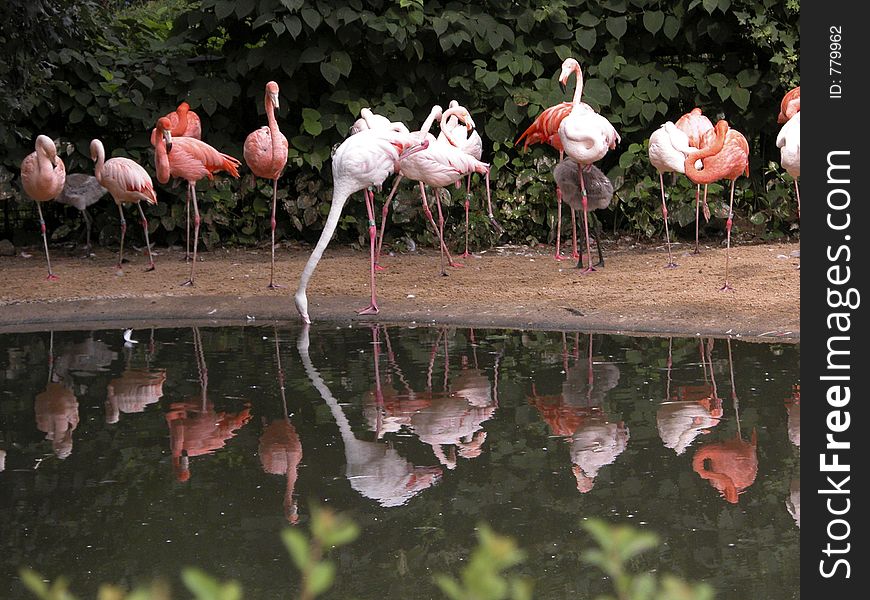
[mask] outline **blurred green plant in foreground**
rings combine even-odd
[[[715,591],[707,584],[692,584],[670,574],[658,576],[651,572],[632,573],[628,568],[641,554],[658,546],[660,542],[656,534],[625,525],[611,525],[599,519],[590,519],[583,526],[598,545],[582,553],[584,561],[602,570],[611,579],[616,595],[599,596],[594,600],[713,600]],[[447,599],[454,600],[530,600],[534,598],[532,577],[526,575],[510,574],[509,570],[522,564],[526,556],[512,538],[495,533],[486,524],[478,527],[478,545],[457,579],[445,574],[435,575],[435,582]],[[324,508],[312,508],[310,533],[306,535],[300,529],[288,529],[282,532],[282,538],[300,575],[298,600],[312,600],[329,590],[336,578],[336,566],[327,556],[330,550],[353,542],[359,536],[359,526],[348,518]],[[241,600],[244,596],[241,584],[235,581],[222,582],[199,569],[188,567],[181,571],[182,582],[196,600]],[[23,568],[20,575],[23,583],[39,600],[77,600],[69,590],[69,582],[62,576],[50,583],[32,569]],[[147,587],[141,587],[129,592],[110,584],[103,584],[97,592],[96,600],[172,600],[169,585],[164,581],[156,581]]]

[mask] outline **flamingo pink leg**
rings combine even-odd
[[[125,235],[127,226],[123,210],[123,204],[118,203],[120,218],[121,235],[120,240],[119,259],[117,267],[119,276],[123,274],[122,268],[123,260],[123,251]]]
[[[696,188],[696,243],[695,247],[694,254],[700,254],[699,244],[700,202],[700,184],[698,184]],[[707,186],[705,183],[704,190],[704,197],[703,202],[706,207],[707,203]]]
[[[577,234],[576,215],[576,211],[572,206],[571,210],[572,228],[572,260],[579,260],[580,254],[577,243]]]
[[[597,270],[591,265],[591,248],[589,239],[588,222],[588,199],[583,176],[583,171],[582,166],[578,170],[581,189],[581,198],[584,214],[584,234],[588,263],[586,268],[581,271],[583,273],[590,273]]]
[[[194,286],[194,272],[197,259],[198,238],[201,219],[198,207],[195,190],[195,182],[189,182],[188,184],[193,205],[194,211],[194,232],[193,251],[190,274],[189,279],[181,285],[185,286]]]
[[[669,237],[668,212],[666,204],[663,179],[663,173],[660,171],[660,180],[662,204],[662,211],[665,228],[668,254],[668,262],[665,268],[676,268],[678,265],[674,261],[672,257],[670,240]]]
[[[374,200],[374,194],[367,188],[363,190],[364,194],[367,212],[369,221],[368,222],[370,242],[370,275],[371,297],[371,304],[367,307],[357,311],[358,314],[378,314],[379,310],[376,297],[375,268],[376,237],[377,231],[374,216],[374,210],[373,206]]]
[[[470,255],[468,248],[469,236],[469,214],[471,194],[470,188],[471,186],[471,174],[469,173],[467,181],[467,188],[465,200],[465,250],[462,257],[467,259]]]
[[[463,267],[463,265],[454,261],[449,252],[443,240],[444,227],[445,219],[444,219],[441,206],[439,190],[436,189],[433,193],[436,200],[436,205],[439,216],[439,234],[444,253],[446,253],[448,261],[448,265],[455,268]]]
[[[185,261],[187,262],[191,260],[190,245],[190,205],[191,201],[190,196],[190,189],[188,185],[188,189],[186,193],[186,248]]]
[[[729,285],[728,280],[730,256],[730,240],[733,221],[733,204],[735,183],[736,179],[732,181],[729,208],[728,218],[726,222],[727,239],[726,254],[725,282],[720,291],[733,291],[733,288]]]
[[[48,270],[48,275],[46,279],[52,281],[60,279],[52,271],[47,241],[46,228],[45,222],[42,213],[40,203],[36,202],[39,218],[40,229],[43,238]]]
[[[155,270],[155,265],[150,246],[150,242],[148,228],[148,222],[140,203],[137,203],[141,218],[141,225],[142,223],[149,259],[149,266],[144,270],[147,272]]]
[[[273,181],[273,197],[271,219],[270,223],[271,227],[271,261],[270,282],[267,287],[270,289],[277,289],[285,286],[274,283],[275,246],[276,216],[277,194],[277,185],[278,181],[277,177]]]
[[[436,223],[429,207],[425,192],[425,185],[421,182],[419,183],[424,212],[439,238],[441,249],[440,271],[442,276],[447,276],[446,270],[444,268],[444,254],[445,246],[441,232]]]
[[[375,269],[380,271],[385,269],[379,264],[386,222],[387,217],[393,198],[397,191],[399,184],[403,177],[400,175],[396,175],[394,183],[390,193],[384,203],[382,210],[382,222],[380,228],[375,258]]]
[[[485,177],[485,181],[487,192],[487,201],[488,217],[497,234],[501,235],[504,231],[504,229],[495,218],[492,209],[490,182],[490,175],[491,167],[487,167]]]
[[[800,218],[800,196],[799,191],[798,180],[794,178],[794,184],[796,193],[797,205],[797,216],[799,220]]]

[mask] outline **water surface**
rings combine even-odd
[[[240,579],[248,598],[293,598],[299,581],[279,537],[283,527],[306,526],[314,502],[348,514],[363,527],[360,539],[336,552],[339,579],[327,598],[441,598],[431,579],[436,572],[457,575],[474,547],[477,524],[514,536],[528,556],[520,570],[535,579],[536,598],[588,598],[610,590],[601,573],[580,561],[581,552],[593,544],[579,524],[592,516],[657,532],[664,543],[633,566],[711,583],[720,598],[799,598],[799,346],[688,338],[654,338],[559,332],[315,324],[305,339],[299,326],[134,330],[135,344],[125,345],[121,330],[0,334],[0,573],[0,597],[27,598],[16,573],[25,564],[52,578],[67,575],[79,597],[93,597],[101,581],[133,586],[163,575],[180,591],[179,568],[192,564],[224,579]]]

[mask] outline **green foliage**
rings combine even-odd
[[[532,583],[528,577],[511,575],[507,577],[503,572],[521,563],[526,555],[517,548],[516,542],[510,538],[496,534],[487,525],[480,525],[478,529],[478,546],[473,552],[466,567],[464,567],[458,581],[446,575],[436,575],[435,581],[445,596],[451,600],[530,600],[532,596]]]
[[[598,519],[591,519],[584,523],[584,528],[594,539],[598,547],[586,551],[582,557],[584,561],[602,570],[611,578],[616,592],[616,596],[602,596],[597,600],[692,600],[712,600],[714,593],[708,584],[689,584],[672,575],[664,575],[661,582],[657,581],[656,577],[652,572],[632,573],[627,568],[638,556],[658,546],[660,542],[656,534],[638,530],[629,525],[614,526]]]
[[[69,172],[92,170],[86,147],[92,137],[101,137],[111,151],[150,164],[149,133],[157,117],[173,109],[184,98],[203,118],[205,140],[238,158],[244,137],[266,121],[262,113],[263,84],[272,78],[281,84],[280,126],[291,143],[288,166],[280,182],[283,206],[297,209],[277,214],[282,235],[313,238],[326,218],[331,177],[328,159],[363,106],[413,127],[421,122],[433,104],[459,100],[475,117],[484,140],[484,160],[491,163],[495,208],[513,243],[545,240],[556,214],[550,166],[556,151],[539,146],[522,152],[512,143],[543,109],[566,99],[554,77],[563,58],[574,55],[584,68],[584,100],[610,120],[624,141],[601,161],[603,170],[619,183],[615,193],[626,203],[609,216],[615,229],[646,237],[659,234],[662,226],[653,192],[655,175],[641,147],[655,127],[698,106],[713,119],[724,117],[750,141],[750,179],[739,178],[735,212],[749,219],[764,211],[763,233],[784,235],[797,219],[778,209],[769,215],[762,197],[775,177],[763,166],[779,155],[774,144],[779,100],[798,81],[798,3],[767,0],[611,0],[607,2],[513,2],[334,0],[160,0],[108,12],[92,0],[65,2],[76,12],[74,28],[62,26],[69,18],[51,3],[14,0],[3,9],[16,26],[2,29],[2,42],[15,50],[13,64],[26,67],[27,86],[16,86],[13,71],[0,71],[0,164],[14,172],[38,132],[71,141],[75,150],[65,157]],[[214,205],[203,235],[212,242],[251,244],[263,238],[265,190],[261,184],[231,182],[228,191],[202,190],[203,203]],[[429,235],[410,185],[404,196],[414,207],[392,237]],[[365,234],[363,203],[350,203],[342,229],[351,240]],[[299,181],[325,181],[314,203],[299,207]],[[473,244],[482,247],[496,240],[479,213],[472,227]],[[451,202],[448,224],[457,240],[464,234],[462,202]],[[174,242],[176,221],[158,220],[153,235],[158,242]],[[162,188],[159,201],[177,204],[179,194]],[[475,186],[474,207],[484,200],[481,186]],[[676,208],[681,224],[695,213]],[[36,24],[43,37],[20,34]],[[35,3],[47,7],[43,12],[26,9]]]

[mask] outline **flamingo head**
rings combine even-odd
[[[37,149],[41,150],[51,162],[53,167],[57,167],[57,150],[54,142],[50,137],[41,134],[37,136],[35,145]]]
[[[163,137],[167,153],[171,151],[172,143],[171,127],[172,129],[171,121],[166,117],[161,117],[157,122],[157,130]]]
[[[279,108],[279,88],[278,84],[274,81],[269,81],[266,85],[266,95],[276,109]]]
[[[102,142],[98,139],[93,139],[90,143],[90,155],[92,160],[96,162],[100,155],[104,155],[104,151]]]
[[[567,80],[572,73],[576,73],[579,80],[582,76],[581,68],[578,61],[572,57],[568,57],[563,61],[560,73],[559,82],[564,93],[567,88]]]

